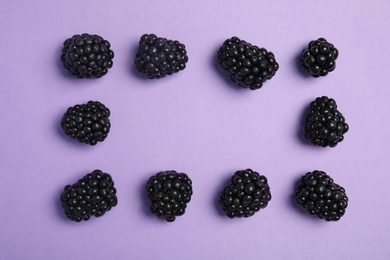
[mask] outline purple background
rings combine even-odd
[[[389,159],[390,95],[389,79],[390,1],[378,1],[281,1],[124,1],[91,1],[69,0],[64,2],[42,1],[2,1],[0,15],[1,134],[0,165],[0,259],[102,259],[390,259]],[[274,52],[280,68],[275,77],[258,90],[251,91],[235,87],[218,68],[215,61],[216,52],[224,40],[234,35]],[[108,172],[114,177],[120,204],[101,218],[94,218],[87,222],[73,223],[64,217],[59,201],[63,186],[74,182],[96,168]],[[345,215],[339,222],[329,223],[309,215],[296,206],[292,198],[296,182],[300,176],[315,169],[324,170],[346,189],[350,202]],[[79,80],[68,77],[59,60],[63,41],[74,34],[85,32],[98,34],[109,40],[115,53],[114,65],[107,75],[98,80]],[[273,198],[267,208],[248,219],[229,219],[221,214],[217,202],[220,191],[234,171],[250,167],[268,177]],[[159,171],[171,169],[187,173],[193,180],[194,194],[185,215],[170,223],[160,221],[149,213],[145,200],[144,186],[149,176]],[[135,72],[133,64],[139,38],[144,32],[182,41],[188,50],[189,60],[187,68],[178,74],[159,80],[147,80]],[[301,121],[304,110],[313,99],[323,94],[334,98],[350,127],[344,141],[334,149],[311,146],[302,139]],[[66,107],[98,99],[110,108],[112,127],[107,140],[93,147],[79,143],[64,135],[58,125]],[[303,74],[297,65],[297,57],[308,41],[324,36],[340,50],[336,70],[324,78],[315,79]]]

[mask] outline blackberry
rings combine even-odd
[[[266,207],[271,199],[270,189],[266,177],[261,175],[257,172],[256,172],[249,169],[238,171],[232,176],[230,184],[224,188],[219,201],[222,206],[222,208],[226,213],[229,218],[235,218],[248,217],[252,216],[257,212]]]
[[[312,215],[317,215],[318,217],[327,221],[338,221],[343,216],[348,205],[348,198],[343,187],[335,183],[331,177],[324,172],[316,170],[316,171],[306,173],[301,179],[295,194],[296,201]]]
[[[70,220],[78,222],[89,220],[91,216],[100,217],[117,205],[118,201],[116,194],[116,190],[112,178],[109,173],[104,173],[100,170],[94,170],[94,171],[86,175],[75,183],[74,184],[65,186],[61,198],[62,207],[63,207],[66,215]]]
[[[101,36],[87,34],[85,33],[80,35],[78,34],[69,39],[65,40],[63,49],[62,50],[61,60],[70,75],[79,78],[99,78],[107,74],[109,68],[111,68],[113,64],[114,53],[110,48],[110,43],[102,38]]]
[[[95,145],[99,142],[103,142],[109,133],[111,124],[109,119],[110,111],[106,106],[101,103],[97,101],[90,101],[86,104],[79,104],[72,107],[69,107],[62,117],[61,126],[65,133],[83,143],[91,145]]]
[[[312,41],[308,44],[308,47],[303,50],[300,57],[304,68],[309,71],[312,76],[315,77],[326,76],[330,72],[334,70],[336,66],[336,62],[335,62],[338,57],[339,52],[332,43],[327,42],[324,38],[320,38]]]
[[[271,79],[275,74],[279,67],[272,52],[268,52],[265,48],[260,48],[245,41],[241,40],[237,37],[232,37],[231,39],[227,39],[220,48],[217,54],[217,61],[228,74],[234,82],[238,84],[239,86],[253,90],[261,88],[263,84],[267,79]]]
[[[305,125],[304,130],[306,139],[310,140],[313,144],[324,147],[334,147],[340,142],[344,141],[344,135],[349,129],[348,123],[346,125],[345,119],[341,113],[337,110],[337,106],[335,100],[325,96],[316,98],[310,105],[310,108],[306,114],[305,119]]]
[[[183,215],[193,193],[191,179],[184,173],[178,173],[172,170],[170,171],[162,171],[151,177],[148,181],[146,187],[151,204],[150,209],[152,213],[156,215],[156,216],[169,222],[173,222],[177,216]]]
[[[185,69],[188,58],[185,45],[176,40],[169,40],[165,38],[158,37],[153,34],[145,34],[140,38],[139,47],[136,57],[135,64],[138,71],[144,74],[151,79],[157,78],[162,78],[166,76]]]

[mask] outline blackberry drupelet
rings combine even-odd
[[[148,181],[146,187],[151,204],[150,209],[152,213],[156,215],[156,216],[169,222],[173,222],[177,216],[183,215],[193,193],[191,179],[184,173],[178,173],[172,170],[170,171],[162,171],[151,177]]]
[[[118,201],[116,194],[116,190],[112,178],[109,173],[104,173],[100,170],[94,170],[94,171],[86,175],[75,183],[74,184],[65,186],[61,198],[62,207],[63,207],[66,215],[70,220],[78,222],[89,220],[91,216],[100,217],[117,205]]]
[[[295,193],[296,201],[312,215],[316,215],[322,219],[329,221],[338,221],[343,216],[348,205],[348,198],[343,187],[335,183],[331,177],[324,172],[315,170],[315,171],[306,173],[306,175],[302,176],[299,184]]]
[[[279,65],[276,61],[273,53],[268,51],[264,48],[260,48],[245,41],[241,40],[237,37],[232,37],[231,39],[227,39],[220,48],[217,54],[217,61],[228,74],[234,82],[238,84],[239,86],[253,90],[261,88],[263,84],[267,79],[271,79],[275,74],[279,67]]]
[[[62,50],[61,60],[70,75],[79,78],[99,78],[107,74],[109,68],[111,68],[113,64],[114,53],[110,48],[110,43],[102,38],[101,36],[87,34],[85,33],[81,35],[75,35],[71,38],[65,40],[63,49]]]
[[[110,130],[110,126],[111,126],[109,118],[110,114],[110,110],[106,106],[101,103],[97,101],[90,101],[86,104],[79,104],[72,107],[69,107],[62,117],[61,126],[65,133],[83,143],[94,145],[105,140]]]
[[[219,201],[222,206],[222,208],[226,213],[229,218],[235,218],[248,217],[252,216],[257,212],[266,207],[271,199],[270,189],[266,177],[261,175],[257,172],[256,172],[249,169],[238,171],[232,176],[230,184],[224,188]]]
[[[188,58],[185,45],[176,40],[169,40],[165,38],[158,37],[153,34],[145,34],[140,38],[139,47],[136,57],[135,64],[138,71],[144,74],[151,79],[157,78],[162,78],[185,69]]]
[[[349,130],[349,126],[345,121],[345,119],[341,113],[337,109],[337,105],[334,99],[324,96],[316,98],[310,105],[310,108],[306,114],[305,119],[305,125],[304,130],[306,139],[310,140],[313,144],[324,147],[334,147],[340,142],[344,141],[344,134]]]
[[[303,50],[301,54],[301,60],[304,68],[309,71],[312,76],[315,77],[326,76],[330,72],[334,70],[336,66],[336,61],[339,53],[332,43],[327,42],[324,38],[320,38],[312,41],[308,44],[308,47]]]

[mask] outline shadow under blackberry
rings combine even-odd
[[[127,70],[136,78],[143,81],[154,81],[150,79],[137,70],[135,63],[136,57],[139,47],[139,40],[129,45],[131,46],[129,49],[129,59],[127,63],[128,64],[128,68]]]
[[[313,78],[310,74],[303,66],[301,59],[301,52],[308,46],[303,46],[298,52],[298,54],[294,56],[292,63],[292,67],[296,68],[296,70],[302,77],[309,78]]]
[[[228,218],[225,211],[222,208],[222,206],[219,201],[222,193],[225,187],[228,186],[231,180],[232,176],[231,174],[227,174],[216,190],[214,195],[213,197],[213,201],[215,209],[218,215],[225,218]]]
[[[293,183],[292,191],[293,191],[291,195],[289,197],[289,203],[288,203],[290,206],[292,208],[299,214],[303,217],[313,220],[313,221],[324,222],[324,221],[319,218],[317,217],[319,216],[309,214],[301,205],[300,206],[296,200],[295,192],[300,182],[301,178],[303,174],[302,174],[297,177]]]
[[[56,189],[55,196],[53,196],[55,205],[56,212],[59,218],[65,221],[65,222],[72,223],[72,221],[69,221],[69,220],[65,214],[64,210],[61,204],[61,196],[63,192],[64,187],[59,187],[61,188],[57,191]]]
[[[311,142],[305,138],[305,134],[304,130],[305,124],[305,118],[308,111],[308,107],[305,105],[302,109],[299,114],[299,118],[296,120],[298,121],[296,129],[296,136],[298,140],[301,144],[312,146]]]
[[[148,197],[148,193],[146,189],[146,186],[148,181],[153,174],[149,174],[151,175],[147,175],[147,177],[143,179],[139,186],[139,192],[141,204],[141,208],[140,210],[146,215],[150,217],[152,217],[155,215],[151,212],[150,207],[151,203]]]
[[[62,62],[60,57],[61,57],[62,50],[63,48],[63,44],[61,44],[56,50],[55,55],[53,55],[55,58],[55,63],[59,73],[62,77],[67,78],[72,78],[68,73]]]

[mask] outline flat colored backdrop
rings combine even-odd
[[[2,0],[0,11],[1,144],[0,153],[0,259],[371,259],[390,259],[389,154],[390,150],[389,83],[390,2],[386,0],[360,1],[257,1],[124,1],[9,1]],[[223,41],[233,35],[274,52],[280,68],[276,75],[259,90],[251,91],[234,86],[216,65],[216,53]],[[95,169],[100,169],[113,175],[120,203],[103,217],[76,224],[65,218],[59,200],[63,187]],[[301,175],[316,169],[325,171],[346,189],[350,202],[345,215],[339,222],[329,223],[307,214],[297,206],[292,196],[297,181]],[[115,53],[114,66],[104,78],[79,80],[69,77],[59,61],[63,40],[83,32],[98,34],[109,40]],[[234,171],[251,168],[268,177],[273,197],[267,208],[248,219],[229,219],[222,214],[216,202],[222,189]],[[173,223],[162,222],[149,212],[144,185],[149,177],[159,171],[172,169],[186,173],[192,178],[194,194],[185,214]],[[146,32],[183,42],[188,50],[189,60],[185,71],[159,80],[146,79],[136,71],[133,64],[140,36]],[[334,97],[351,128],[343,142],[333,149],[312,146],[302,138],[302,113],[313,99],[323,95]],[[64,135],[60,127],[60,120],[67,107],[97,99],[110,108],[112,127],[108,138],[94,147],[82,144]],[[341,51],[336,70],[324,78],[311,78],[298,67],[297,57],[308,42],[319,37],[325,37]]]

